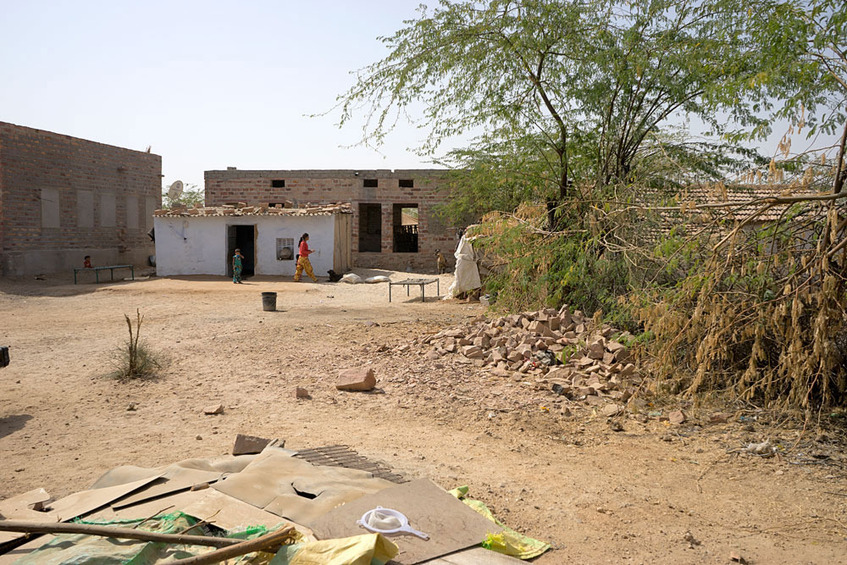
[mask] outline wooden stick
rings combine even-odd
[[[209,565],[246,554],[265,550],[279,546],[291,533],[295,529],[294,526],[288,526],[278,530],[264,535],[256,539],[244,541],[235,545],[217,550],[197,556],[185,559],[173,561],[174,565]]]
[[[72,534],[83,534],[125,539],[135,539],[144,541],[159,542],[174,544],[199,545],[223,548],[240,544],[243,542],[237,539],[192,535],[165,534],[127,528],[71,523],[41,523],[24,521],[0,520],[0,531],[7,531],[27,533]]]

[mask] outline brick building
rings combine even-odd
[[[436,270],[435,250],[440,249],[452,265],[452,254],[458,240],[456,230],[443,225],[434,214],[434,206],[448,198],[446,192],[438,189],[444,185],[444,170],[242,170],[230,169],[205,172],[205,204],[212,207],[243,202],[251,206],[292,204],[296,206],[342,202],[351,203],[353,212],[352,233],[353,265],[357,267],[427,272]]]
[[[0,122],[0,275],[20,276],[69,270],[81,266],[85,255],[91,255],[94,265],[119,264],[145,264],[154,247],[147,234],[153,223],[153,211],[161,207],[161,156],[125,149],[46,131]]]

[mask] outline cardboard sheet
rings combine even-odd
[[[13,520],[23,520],[37,522],[59,522],[59,517],[55,513],[32,510],[33,506],[48,502],[51,498],[45,489],[40,488],[0,501],[0,519]],[[0,532],[0,545],[24,537],[25,533],[5,532]]]
[[[339,505],[392,486],[391,482],[373,477],[371,473],[344,468],[315,466],[281,451],[271,449],[265,451],[241,472],[213,485],[215,490],[299,524],[306,524]]]
[[[114,486],[78,492],[70,495],[53,503],[50,510],[59,516],[59,521],[66,521],[86,514],[92,511],[105,506],[143,487],[159,477],[150,477],[141,480]]]
[[[400,548],[400,552],[393,562],[409,565],[433,559],[481,544],[488,534],[498,534],[502,528],[479,514],[447,492],[427,479],[421,479],[364,496],[335,509],[314,521],[306,523],[319,539],[341,538],[368,532],[356,523],[366,512],[379,506],[399,511],[407,517],[410,526],[429,535],[431,539],[425,540],[409,534],[395,534],[386,536]]]
[[[517,558],[505,555],[480,547],[476,547],[464,550],[432,560],[426,562],[427,565],[478,565],[482,564],[489,565],[516,565],[524,562]]]
[[[307,528],[294,524],[278,516],[257,508],[254,506],[212,489],[207,489],[192,503],[181,508],[183,512],[201,520],[205,520],[221,528],[231,531],[240,531],[250,526],[263,526],[271,528],[281,524],[288,525],[294,525],[304,535],[312,533]]]
[[[167,468],[162,476],[153,483],[113,505],[116,510],[121,508],[170,494],[191,489],[193,487],[215,482],[223,476],[221,472],[201,470],[173,466]]]

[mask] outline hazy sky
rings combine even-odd
[[[178,179],[203,187],[203,171],[234,166],[245,169],[372,168],[409,168],[430,166],[408,150],[423,134],[409,126],[378,152],[365,148],[344,148],[358,141],[359,127],[336,128],[338,113],[319,118],[305,117],[332,109],[336,97],[354,83],[350,72],[381,59],[387,52],[377,36],[390,35],[415,15],[421,0],[248,0],[243,2],[162,0],[140,2],[79,0],[0,0],[0,120],[142,151],[148,146],[163,159],[164,186]]]
[[[417,145],[424,134],[410,125],[397,132],[379,152],[363,147],[348,148],[359,140],[361,124],[337,129],[338,112],[314,119],[306,115],[330,111],[337,97],[354,83],[352,72],[384,57],[388,53],[377,37],[390,35],[416,16],[421,0],[246,0],[240,3],[217,0],[107,0],[0,0],[0,120],[142,151],[148,146],[163,158],[164,186],[178,179],[203,187],[203,171],[233,166],[243,169],[415,168],[432,166],[407,149]],[[763,150],[772,154],[782,131],[777,132]],[[796,149],[809,144],[798,138]]]

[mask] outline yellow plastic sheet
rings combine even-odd
[[[477,512],[505,529],[499,534],[489,534],[481,545],[486,548],[507,555],[526,560],[539,556],[551,548],[550,544],[524,535],[506,526],[496,519],[488,507],[480,501],[467,498],[468,486],[464,486],[448,491]]]
[[[284,546],[271,561],[270,565],[313,565],[317,563],[324,565],[383,565],[398,554],[398,547],[380,534],[375,533],[345,538],[316,541]]]

